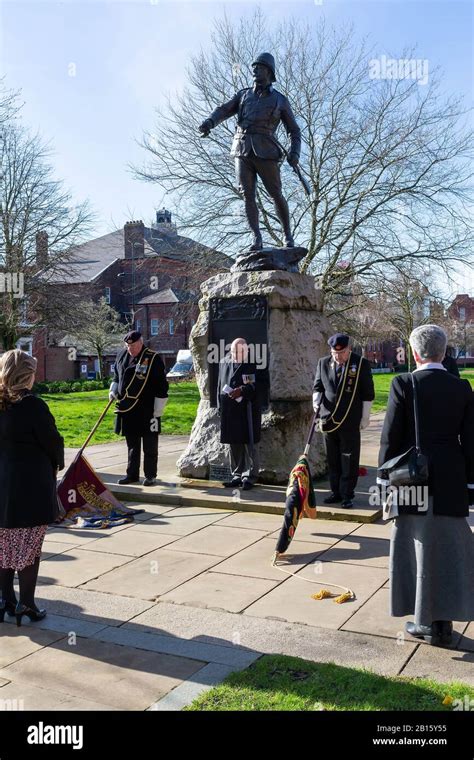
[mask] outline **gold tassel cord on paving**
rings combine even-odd
[[[333,598],[333,602],[340,604],[356,598],[354,591],[348,588],[338,584],[326,583],[324,584],[341,590],[345,593],[337,594],[324,589],[317,593],[312,595],[311,598],[317,600],[321,600],[327,598]],[[277,565],[278,560],[282,555],[275,551],[272,558],[272,566],[284,573],[302,581],[323,585],[323,581],[318,581],[300,576],[293,572],[288,571]]]

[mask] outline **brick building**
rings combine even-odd
[[[141,220],[127,222],[124,227],[75,247],[67,273],[51,278],[49,287],[58,288],[78,301],[104,298],[121,316],[125,325],[132,325],[141,331],[147,344],[160,353],[167,367],[173,366],[178,349],[188,348],[190,330],[197,316],[200,284],[214,274],[228,270],[233,262],[230,258],[189,238],[179,235],[168,210],[162,209],[156,213],[156,221],[148,228]],[[97,358],[86,351],[73,336],[43,328],[21,339],[18,346],[33,353],[38,359],[37,380],[59,380],[93,376],[97,370]],[[46,234],[37,233],[37,258],[44,260],[48,255]],[[111,346],[106,358],[106,371],[110,372],[118,346]]]

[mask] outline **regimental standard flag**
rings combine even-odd
[[[58,501],[62,512],[62,524],[83,527],[106,528],[134,521],[133,516],[144,511],[140,509],[131,509],[120,503],[110,491],[97,474],[84,456],[80,455],[72,462],[59,484],[57,490]]]
[[[283,524],[277,544],[276,550],[277,554],[282,554],[286,551],[293,537],[300,519],[302,515],[314,519],[316,518],[316,499],[307,457],[302,455],[293,469],[290,474],[286,495],[287,496]]]

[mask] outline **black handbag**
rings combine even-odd
[[[421,452],[419,426],[418,403],[416,385],[413,373],[410,374],[413,390],[413,401],[415,428],[415,445],[402,454],[387,461],[378,468],[380,477],[383,479],[388,480],[391,487],[427,486],[429,477],[428,460],[426,456]],[[411,507],[401,511],[425,513],[426,508],[418,510]]]

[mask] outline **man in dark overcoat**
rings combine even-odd
[[[220,415],[221,430],[220,441],[229,445],[232,477],[230,481],[223,484],[228,487],[242,487],[244,491],[251,489],[258,476],[259,465],[258,454],[255,444],[260,441],[262,408],[269,384],[267,368],[258,369],[256,364],[248,362],[248,345],[244,338],[237,338],[232,342],[230,353],[220,362],[217,391],[217,405]]]
[[[320,411],[323,432],[325,437],[331,495],[323,501],[328,504],[340,503],[343,508],[352,508],[354,493],[358,478],[361,440],[360,431],[368,426],[371,406],[375,397],[374,385],[370,365],[367,359],[352,351],[349,346],[349,336],[338,332],[327,340],[331,350],[330,355],[319,359],[313,390],[313,408],[316,413]]]
[[[145,481],[143,485],[150,486],[154,485],[157,473],[158,447],[158,437],[161,430],[161,417],[168,394],[168,385],[163,362],[158,354],[145,346],[140,332],[133,330],[124,337],[125,348],[117,355],[113,381],[110,387],[109,398],[117,398],[115,432],[126,437],[128,452],[127,476],[117,481],[121,484],[139,483],[141,448],[143,443]]]

